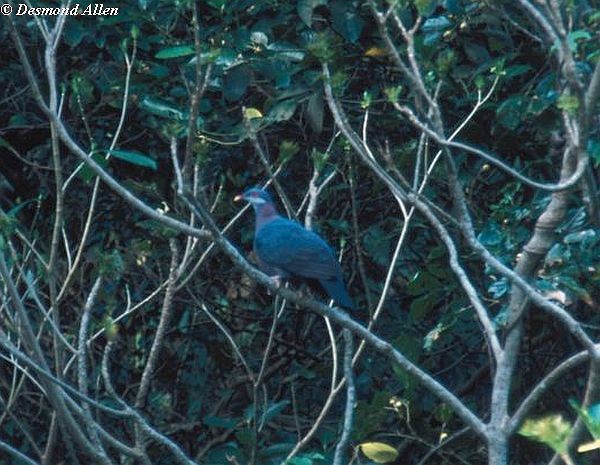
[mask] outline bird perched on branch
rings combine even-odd
[[[252,188],[235,197],[235,201],[245,200],[253,206],[256,219],[255,226],[254,251],[259,263],[259,267],[268,275],[277,279],[296,277],[316,279],[336,305],[353,310],[355,306],[347,291],[343,280],[342,271],[332,248],[317,234],[306,229],[296,222],[283,218],[278,214],[270,194],[264,190],[257,188]]]

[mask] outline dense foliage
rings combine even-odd
[[[600,58],[600,4],[596,2],[429,0],[370,2],[341,0],[189,1],[141,0],[106,4],[119,9],[116,16],[66,17],[54,59],[46,51],[57,16],[13,16],[2,18],[0,62],[0,254],[7,271],[0,274],[0,440],[39,463],[72,463],[91,456],[73,437],[47,384],[56,385],[15,355],[19,350],[43,367],[37,348],[52,375],[103,405],[120,410],[127,403],[186,456],[202,464],[280,464],[311,429],[328,398],[332,401],[314,434],[290,463],[301,465],[331,463],[343,429],[345,385],[330,394],[342,377],[343,341],[338,322],[328,323],[303,305],[272,296],[208,235],[215,233],[178,193],[173,156],[182,164],[183,178],[225,237],[252,261],[253,216],[231,200],[248,186],[268,183],[282,211],[322,233],[339,253],[350,293],[363,310],[351,316],[365,326],[379,307],[372,331],[459,398],[483,423],[495,418],[493,397],[504,382],[511,415],[541,379],[569,357],[587,348],[597,368],[581,359],[546,388],[526,417],[559,414],[565,434],[546,448],[510,432],[510,463],[549,463],[554,451],[564,456],[576,414],[600,423],[590,406],[600,399],[589,387],[600,364],[584,337],[598,341],[600,280],[600,200],[597,189],[600,148],[598,104],[592,90]],[[366,346],[354,365],[356,400],[347,463],[495,463],[488,451],[490,443],[449,404],[385,351]],[[91,445],[104,449],[107,463],[172,463],[183,459],[132,419],[116,416],[57,385]],[[492,342],[474,302],[482,302],[498,340],[514,348],[515,369],[500,380]],[[484,253],[524,278],[547,305],[521,294],[514,277],[501,273]],[[531,242],[558,201],[565,206],[549,225],[552,238],[541,247]],[[64,132],[42,107],[17,44],[21,42],[44,101],[64,124]],[[145,211],[97,176],[100,169],[148,207]],[[582,159],[589,160],[576,182],[560,190],[545,187],[570,179]],[[548,19],[559,41],[554,43],[526,5]],[[435,138],[440,134],[484,151],[484,156]],[[169,216],[194,227],[186,231],[160,221],[159,216]],[[96,164],[87,165],[65,138],[70,137]],[[470,223],[486,253],[474,246],[465,232]],[[294,281],[293,286],[323,301],[320,291]],[[453,263],[452,250],[476,297],[471,294]],[[130,455],[105,438],[110,435],[135,450]],[[14,452],[0,453],[0,464],[15,463]],[[546,432],[523,433],[549,445]],[[540,254],[529,270],[518,269],[530,256]],[[528,310],[514,317],[517,297]],[[407,209],[420,201],[425,206],[407,216]],[[38,346],[23,335],[30,325]],[[413,70],[415,60],[417,82],[400,65]],[[593,451],[575,460],[595,460]],[[344,109],[339,121],[330,109]],[[578,431],[578,444],[590,437]],[[89,425],[101,424],[106,436]],[[439,224],[423,213],[427,207]]]

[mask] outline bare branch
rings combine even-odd
[[[543,379],[539,381],[528,395],[520,404],[518,409],[511,417],[508,431],[515,432],[520,426],[540,399],[554,383],[562,379],[580,365],[590,359],[590,353],[586,350],[578,353],[570,357],[551,370]]]
[[[0,441],[0,449],[3,450],[11,456],[15,458],[19,461],[26,463],[28,465],[40,465],[40,463],[33,460],[26,455],[16,449],[9,444],[1,440]]]
[[[98,294],[103,277],[99,276],[94,283],[84,306],[83,312],[80,324],[78,343],[78,386],[81,393],[88,396],[88,365],[87,361],[88,353],[86,343],[91,312]],[[84,403],[82,409],[84,421],[89,434],[93,442],[98,449],[100,453],[105,454],[97,434],[90,410],[88,405]]]
[[[582,153],[578,160],[577,166],[573,173],[566,179],[561,179],[558,183],[552,184],[541,183],[528,178],[506,164],[497,158],[480,149],[467,144],[453,141],[446,139],[436,131],[428,127],[425,123],[421,122],[411,109],[398,103],[394,103],[394,107],[408,118],[410,122],[425,133],[442,146],[454,148],[476,155],[505,171],[515,178],[532,187],[552,192],[562,191],[570,188],[580,181],[585,172],[586,168],[589,163],[589,157]]]
[[[156,368],[159,353],[162,347],[168,326],[171,319],[172,309],[172,303],[175,291],[175,283],[178,277],[177,268],[179,257],[178,247],[175,239],[169,239],[169,245],[171,252],[171,260],[168,278],[159,321],[147,361],[146,362],[135,401],[135,408],[141,409],[145,403],[150,386],[150,382]]]
[[[344,371],[344,376],[346,380],[346,402],[344,414],[344,420],[342,433],[335,450],[333,465],[342,465],[344,463],[344,456],[349,442],[353,424],[356,394],[353,371],[352,372],[353,346],[353,339],[352,334],[347,328],[342,331],[345,343],[343,363]]]

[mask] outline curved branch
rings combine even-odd
[[[178,264],[179,252],[176,241],[174,238],[169,240],[169,245],[171,253],[171,259],[167,284],[161,310],[160,319],[142,376],[137,394],[135,400],[135,407],[141,409],[145,404],[147,395],[149,391],[151,378],[155,371],[158,358],[170,320],[171,320],[173,298],[175,293],[175,284],[178,277]]]
[[[597,347],[592,339],[587,335],[578,321],[574,318],[564,309],[548,300],[543,296],[522,277],[517,273],[509,268],[495,257],[474,237],[467,238],[473,249],[481,255],[485,262],[520,288],[530,300],[542,309],[554,316],[566,327],[573,336],[577,338],[580,342],[590,353],[595,358],[600,356],[600,347]]]
[[[14,457],[18,460],[28,465],[40,465],[39,463],[33,460],[26,455],[14,448],[10,445],[1,440],[0,441],[0,450],[3,450],[10,455]]]
[[[411,109],[398,103],[394,103],[394,107],[400,112],[405,115],[410,122],[419,129],[428,135],[439,144],[443,146],[455,148],[480,157],[492,164],[503,170],[515,178],[532,187],[551,192],[562,191],[574,186],[581,179],[585,172],[590,158],[583,152],[580,153],[575,171],[566,179],[554,184],[543,183],[531,180],[497,158],[480,149],[464,143],[449,140],[439,134],[420,120]]]
[[[510,434],[514,433],[520,426],[526,417],[545,392],[549,389],[551,385],[559,380],[576,367],[586,361],[590,359],[589,351],[582,351],[570,357],[561,363],[545,376],[526,397],[511,418],[508,426],[508,430]]]

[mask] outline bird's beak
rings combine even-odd
[[[244,200],[244,198],[243,194],[238,194],[240,195],[236,195],[233,200],[235,201],[233,202],[239,202]]]

